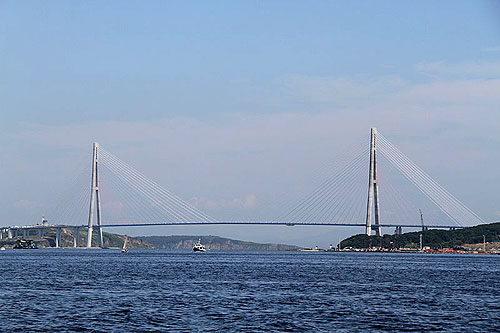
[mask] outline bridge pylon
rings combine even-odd
[[[91,192],[88,223],[87,246],[88,248],[92,247],[92,236],[94,224],[94,213],[97,219],[98,233],[99,231],[98,237],[99,247],[103,247],[103,234],[101,218],[101,207],[99,187],[99,146],[98,142],[94,142],[93,145],[92,170],[91,183]]]
[[[377,161],[377,128],[371,128],[370,153],[369,178],[368,195],[367,203],[366,220],[366,233],[369,237],[372,233],[372,230],[374,230],[377,236],[381,236],[382,231],[381,230],[380,212],[379,197],[378,178]],[[374,212],[375,217],[376,218],[372,226],[372,216]]]

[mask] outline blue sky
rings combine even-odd
[[[98,2],[43,1],[9,2],[1,3],[2,76],[6,82],[3,93],[7,109],[21,108],[7,120],[46,123],[63,123],[96,120],[132,120],[185,115],[204,117],[237,108],[247,108],[238,97],[250,93],[253,86],[290,74],[343,77],[358,76],[398,75],[413,80],[423,80],[411,70],[415,63],[440,61],[455,62],[497,59],[498,53],[482,51],[499,43],[499,2],[444,1],[437,3],[431,1],[415,3],[410,1],[360,2],[339,1],[323,2],[265,2],[261,1],[233,2],[152,1]],[[231,100],[224,103],[217,101],[227,96]],[[199,99],[210,100],[211,104],[199,103]],[[273,112],[252,108],[252,112]],[[191,91],[196,91],[197,98],[193,101]]]
[[[187,199],[195,195],[223,203],[257,193],[254,183],[268,184],[289,160],[322,159],[322,152],[336,150],[336,143],[361,136],[374,125],[486,220],[500,219],[499,198],[493,181],[500,181],[495,167],[500,161],[497,149],[500,139],[500,3],[496,1],[189,1],[50,1],[0,1],[0,103],[2,170],[2,218],[9,220],[33,218],[46,204],[38,195],[49,186],[55,192],[65,186],[58,176],[67,174],[68,166],[96,140]],[[303,173],[308,165],[299,163],[289,172]],[[246,238],[265,239],[263,232],[255,231]],[[459,166],[446,173],[444,165]],[[253,181],[241,180],[243,172]],[[213,188],[223,182],[222,190]],[[275,156],[287,156],[278,161]]]

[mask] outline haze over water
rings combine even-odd
[[[0,253],[0,269],[2,276],[0,307],[1,331],[71,331],[90,330],[99,332],[150,331],[290,331],[350,331],[372,330],[415,331],[492,332],[500,330],[500,256],[340,253],[256,252],[230,252],[216,251],[200,254],[185,251],[133,250],[124,255],[115,250],[44,250],[20,251],[8,250]]]

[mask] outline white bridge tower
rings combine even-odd
[[[101,219],[101,207],[99,187],[99,146],[98,142],[94,142],[93,145],[92,171],[91,182],[91,192],[89,212],[88,226],[87,245],[88,248],[92,247],[92,236],[94,224],[94,213],[96,213],[98,233],[98,242],[99,247],[103,247],[103,233]]]
[[[377,128],[371,128],[370,153],[369,178],[368,198],[367,202],[366,223],[366,233],[369,237],[374,229],[377,236],[381,236],[380,216],[379,195],[378,180],[377,161]],[[372,224],[372,217],[374,211],[375,219],[373,226]]]

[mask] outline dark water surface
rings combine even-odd
[[[202,254],[175,251],[131,251],[126,254],[111,250],[8,250],[0,253],[0,331],[73,331],[88,330],[104,332],[147,331],[220,331],[338,331],[383,330],[473,332],[500,332],[500,256],[472,255],[446,255],[272,252],[230,252],[214,251]]]

